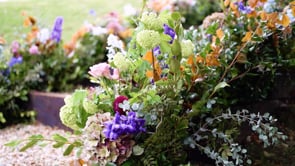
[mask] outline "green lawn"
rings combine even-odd
[[[110,0],[112,1],[104,0],[8,0],[4,2],[0,2],[0,36],[3,36],[9,44],[13,40],[19,38],[21,33],[19,33],[24,31],[23,26],[22,27],[24,18],[21,14],[24,10],[28,14],[33,16],[37,18],[38,22],[51,28],[54,21],[57,16],[63,16],[64,20],[63,31],[64,29],[63,38],[66,41],[68,41],[74,32],[87,20],[94,20],[95,18],[89,14],[89,11],[92,10],[96,11],[97,17],[100,17],[107,13],[111,11],[116,11],[123,14],[123,6],[128,3],[136,7],[140,7],[142,0]]]

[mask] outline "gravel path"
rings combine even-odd
[[[20,124],[0,130],[0,166],[77,166],[79,165],[76,158],[75,159],[74,154],[67,156],[63,156],[64,149],[60,148],[56,149],[52,147],[52,144],[48,144],[43,147],[38,145],[28,149],[24,152],[19,152],[18,150],[21,146],[14,148],[4,146],[4,144],[13,140],[26,138],[34,134],[41,134],[46,138],[50,139],[52,134],[56,134],[57,133],[61,135],[65,135],[67,133],[63,130],[46,126],[41,124],[23,125]]]

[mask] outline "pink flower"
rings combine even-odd
[[[119,70],[117,69],[111,69],[113,68],[109,69],[113,71],[112,72],[110,76],[109,74],[109,78],[116,80],[120,79],[119,78]]]
[[[20,48],[20,43],[17,41],[13,41],[11,45],[11,50],[13,54],[19,53],[18,52]]]
[[[100,63],[95,65],[94,65],[90,67],[90,71],[88,73],[92,76],[98,78],[96,77],[101,77],[103,76],[109,79],[113,79],[115,80],[119,79],[119,70],[117,69],[112,68],[109,64],[105,63]]]
[[[113,104],[113,108],[116,114],[117,112],[121,115],[126,115],[126,111],[125,113],[122,108],[119,107],[119,104],[125,102],[123,101],[128,100],[128,97],[124,96],[119,96],[114,100]]]
[[[101,63],[94,65],[90,67],[90,71],[88,72],[91,76],[96,77],[100,77],[106,75],[107,75],[107,74],[109,71],[110,65],[106,63]]]
[[[36,45],[32,45],[29,50],[29,53],[33,55],[37,55],[40,54],[39,49]]]
[[[111,33],[117,34],[122,31],[124,30],[124,28],[121,24],[120,22],[116,21],[110,21],[106,26],[106,27],[109,31]]]

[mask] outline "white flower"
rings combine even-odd
[[[112,34],[110,34],[107,40],[107,42],[108,46],[109,46],[120,49],[121,50],[123,50],[123,42],[116,36]]]
[[[269,0],[263,5],[263,9],[267,12],[269,13],[274,12],[277,4],[276,4],[275,0]]]
[[[291,23],[295,22],[295,18],[293,14],[291,9],[288,9],[286,12],[286,13],[289,18]]]
[[[95,26],[91,27],[91,33],[95,36],[101,36],[99,35],[107,34],[108,30],[105,28],[103,28],[99,26],[95,27],[93,27]]]
[[[50,37],[50,33],[49,29],[45,28],[43,28],[38,32],[37,36],[37,39],[42,43],[46,43],[46,42]]]
[[[124,9],[124,16],[129,17],[129,16],[133,16],[137,14],[137,10],[130,4],[126,4],[128,5],[125,5],[123,11]]]
[[[124,99],[123,103],[121,103],[120,102],[119,107],[123,109],[124,112],[127,112],[125,111],[130,110],[130,105],[129,101],[125,100]]]
[[[109,61],[112,61],[115,54],[116,54],[116,50],[119,50],[121,53],[126,54],[126,53],[123,47],[124,47],[124,45],[122,41],[116,36],[112,34],[111,33],[108,37],[107,42],[108,47],[106,47],[108,51],[108,52],[107,56]]]

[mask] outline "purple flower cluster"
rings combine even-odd
[[[172,44],[174,39],[175,39],[176,34],[174,30],[175,29],[173,29],[166,24],[163,25],[164,30],[164,34],[168,35],[172,38],[170,42],[168,43]]]
[[[242,13],[244,14],[248,14],[252,12],[252,8],[249,6],[245,6],[243,2],[237,2],[234,4],[238,6],[238,10]]]
[[[132,111],[130,111],[127,116],[123,115],[121,115],[117,112],[115,115],[114,119],[111,121],[104,122],[105,128],[103,131],[104,134],[106,138],[108,138],[112,141],[117,139],[118,138],[122,135],[129,134],[135,134],[141,132],[145,132],[146,130],[144,126],[145,124],[145,120],[141,118],[137,118],[136,115],[136,113]]]
[[[160,46],[155,46],[157,47],[153,48],[153,52],[154,56],[157,56],[161,54]]]
[[[15,64],[19,64],[22,63],[23,59],[22,56],[15,56],[17,57],[13,56],[10,60],[8,64],[9,67],[13,67]]]
[[[53,27],[53,29],[51,35],[51,39],[58,43],[60,42],[61,38],[62,32],[63,18],[61,17],[57,17],[55,21],[55,23]]]

